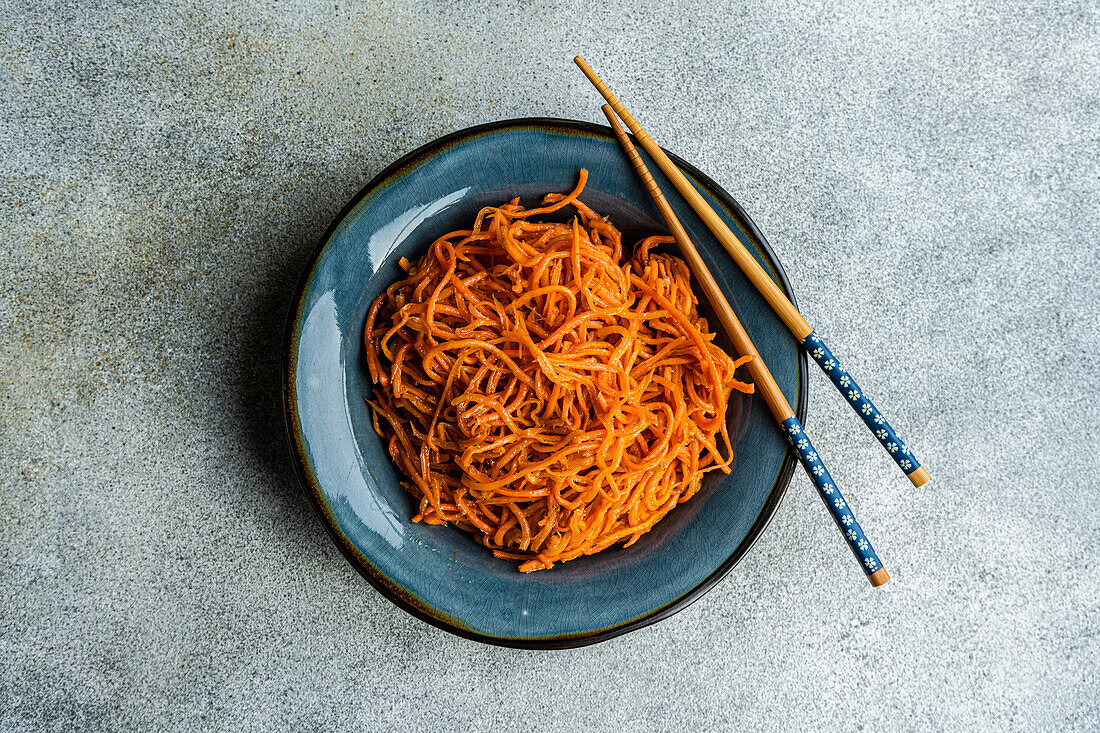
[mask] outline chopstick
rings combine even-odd
[[[753,357],[747,364],[762,397],[797,454],[799,459],[853,553],[860,562],[872,585],[878,587],[889,581],[889,576],[824,464],[741,323],[633,145],[608,104],[603,109],[619,141],[680,247],[684,258],[739,353]]]
[[[630,114],[580,55],[573,60],[631,131],[639,143],[652,158],[711,231],[792,333],[802,344],[901,469],[917,488],[929,482],[929,474],[839,361],[797,309],[767,274],[724,222],[677,167]]]

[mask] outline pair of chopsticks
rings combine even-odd
[[[708,227],[752,283],[814,359],[914,484],[919,487],[929,481],[929,475],[805,319],[678,168],[650,137],[581,57],[577,56],[574,61],[607,102],[602,108],[616,136],[680,247],[688,265],[740,354],[752,356],[748,366],[764,400],[786,436],[845,539],[874,587],[881,586],[889,580],[889,576],[774,379],[667,201],[616,116],[623,120],[639,142]]]

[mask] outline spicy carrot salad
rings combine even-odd
[[[749,358],[733,360],[718,348],[692,294],[688,269],[679,258],[651,251],[671,237],[647,237],[625,261],[619,230],[579,200],[588,175],[581,169],[577,186],[568,195],[548,194],[540,207],[525,210],[517,200],[480,210],[471,229],[451,232],[437,239],[417,263],[400,262],[408,273],[371,304],[364,334],[368,367],[375,387],[371,400],[374,427],[407,480],[403,485],[420,502],[413,521],[452,524],[470,532],[499,557],[518,561],[521,572],[539,570],[622,543],[630,546],[679,503],[694,496],[706,471],[730,471],[732,448],[725,420],[730,388],[751,394],[753,386],[734,379],[734,371]],[[568,205],[578,212],[569,224],[534,221]]]

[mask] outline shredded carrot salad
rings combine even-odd
[[[753,386],[734,379],[734,371],[750,357],[733,360],[717,347],[692,293],[688,269],[680,258],[650,251],[671,237],[645,238],[625,262],[619,230],[578,200],[588,176],[581,169],[577,186],[568,195],[548,194],[540,207],[524,210],[517,200],[481,210],[471,228],[440,236],[417,263],[399,262],[408,275],[388,288],[370,307],[364,334],[368,367],[374,385],[371,403],[375,431],[387,442],[390,456],[409,480],[403,485],[420,503],[413,522],[450,523],[470,532],[498,557],[517,561],[522,572],[539,570],[622,543],[630,546],[678,504],[694,496],[706,471],[729,471],[733,452],[725,420],[730,388],[751,394]],[[532,221],[569,205],[579,213],[568,224]]]

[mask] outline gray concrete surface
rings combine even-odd
[[[1083,730],[1100,728],[1097,353],[1100,342],[1100,4],[1092,2],[737,2],[526,2],[487,7],[441,1],[358,6],[344,2],[1,2],[0,25],[0,730],[718,730]],[[569,60],[583,52],[660,139],[729,188],[770,238],[814,322],[908,438],[935,478],[928,490],[912,490],[821,376],[812,379],[809,426],[895,578],[876,592],[859,577],[805,477],[797,476],[769,531],[736,571],[694,606],[661,624],[591,648],[553,653],[486,648],[409,618],[372,590],[336,552],[296,486],[284,441],[276,377],[283,317],[295,278],[327,223],[362,185],[397,156],[448,131],[496,119],[540,115],[602,121],[598,101]]]

